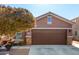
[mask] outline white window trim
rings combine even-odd
[[[49,22],[48,20],[49,16],[52,20],[52,18],[51,14],[50,17],[48,14],[47,20],[47,24],[52,24],[52,22]]]

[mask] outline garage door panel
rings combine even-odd
[[[66,30],[62,29],[63,30],[59,29],[33,29],[32,32],[32,43],[35,44],[66,44]]]

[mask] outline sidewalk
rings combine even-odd
[[[30,47],[31,46],[15,46],[13,47],[12,47],[9,53],[11,55],[28,55]]]

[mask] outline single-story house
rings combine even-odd
[[[72,27],[72,29],[73,33],[72,31],[73,35],[73,36],[75,40],[79,40],[79,17],[75,17],[77,18],[72,19],[72,23],[73,21],[74,23]]]

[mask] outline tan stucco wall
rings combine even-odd
[[[79,18],[77,18],[75,23],[74,23],[72,27],[73,29],[72,30],[73,32],[73,36],[77,39],[79,39]],[[76,30],[78,35],[76,36],[75,37],[75,32]]]

